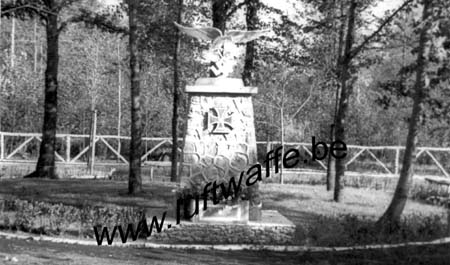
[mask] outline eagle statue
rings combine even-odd
[[[228,43],[236,44],[241,43],[246,43],[266,35],[271,31],[269,30],[256,30],[250,31],[232,30],[228,31],[223,34],[219,29],[212,27],[186,27],[174,22],[175,25],[182,33],[200,40],[206,41],[210,43],[210,49],[204,54],[204,58],[210,63],[209,69],[214,77],[223,76],[227,76],[233,69],[231,61],[228,54],[221,49]]]

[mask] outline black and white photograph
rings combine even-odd
[[[132,264],[172,265],[291,264],[301,265],[450,264],[450,0],[0,0],[0,264],[34,265],[85,264],[115,265]]]

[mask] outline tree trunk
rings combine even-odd
[[[245,62],[244,69],[242,75],[243,81],[245,86],[251,86],[254,81],[253,76],[255,69],[254,65],[255,55],[256,57],[255,41],[247,43],[246,48]],[[253,185],[248,187],[249,202],[251,209],[251,219],[256,220],[261,220],[261,208],[262,204],[260,196],[259,185],[258,181]],[[246,0],[245,3],[247,8],[246,11],[246,16],[247,30],[256,30],[258,22],[258,16],[257,12],[259,5],[259,0]]]
[[[121,152],[121,119],[122,115],[121,104],[121,86],[122,82],[121,67],[121,63],[120,42],[120,37],[117,42],[117,47],[118,67],[118,108],[117,129],[117,137],[118,135],[117,144],[117,153],[120,154]],[[117,157],[117,161],[119,162],[121,158]]]
[[[346,134],[345,129],[346,125],[346,121],[349,105],[349,99],[352,92],[353,86],[350,74],[351,62],[351,52],[354,39],[355,16],[357,3],[356,0],[351,0],[348,12],[348,20],[346,37],[343,57],[339,64],[338,70],[341,86],[338,111],[336,119],[335,139],[345,142],[346,138]],[[346,167],[344,159],[336,159],[335,163],[336,167],[336,174],[334,192],[334,200],[339,203],[342,199],[343,179]],[[336,156],[341,156],[343,151],[338,151]]]
[[[11,69],[13,69],[15,65],[15,36],[16,20],[14,16],[11,21],[11,36],[10,53],[10,65]]]
[[[2,130],[2,122],[3,112],[0,108],[0,133]],[[1,0],[0,1],[0,32],[2,32],[1,27]],[[2,68],[2,64],[0,64],[0,74],[3,73]]]
[[[59,60],[58,47],[58,40],[59,36],[57,20],[57,15],[53,14],[48,14],[47,25],[46,23],[47,46],[47,61],[45,75],[45,88],[44,111],[44,117],[42,133],[42,137],[36,171],[24,177],[51,178],[57,178],[55,171],[55,149],[56,139],[57,117],[57,96],[58,82],[57,78],[58,74],[58,64]],[[55,6],[55,1],[49,1],[48,7],[51,9]]]
[[[38,62],[38,27],[37,29],[38,21],[36,17],[34,20],[34,48],[33,67],[33,71],[34,75],[33,82],[34,83],[33,88],[36,88],[36,78]]]
[[[171,182],[179,182],[178,173],[178,121],[179,115],[178,111],[179,103],[179,79],[178,58],[180,42],[180,34],[177,29],[174,43],[173,66],[173,105],[172,128],[172,147],[171,154],[172,161],[171,168]],[[178,4],[177,23],[181,24],[181,16],[182,12],[183,0],[178,0]]]
[[[223,33],[225,32],[226,26],[227,14],[231,7],[233,2],[233,0],[213,0],[212,7],[212,13],[213,27],[217,28],[218,29]],[[210,70],[209,73],[210,77],[217,77],[215,73],[214,72]],[[223,57],[223,47],[220,52],[220,53]]]
[[[230,9],[232,5],[233,1],[227,0],[213,0],[212,7],[212,13],[213,27],[217,28],[222,31],[222,33],[225,31],[226,27],[227,14]]]
[[[287,80],[283,80],[282,89],[281,105],[280,110],[280,126],[281,132],[280,136],[281,140],[281,154],[284,154],[284,131],[285,127],[284,122],[284,115],[285,95],[285,88]],[[281,156],[280,177],[280,184],[282,184],[284,183],[283,174],[283,155]]]
[[[345,22],[346,18],[344,15],[344,2],[341,0],[339,9],[340,11],[340,18],[338,38],[338,46],[336,50],[335,45],[334,41],[332,49],[334,53],[336,60],[336,67],[338,70],[339,65],[342,55],[344,36]],[[327,191],[334,191],[335,187],[336,169],[336,162],[333,156],[329,155],[328,158],[327,164],[326,187]],[[339,85],[336,85],[335,106],[333,116],[333,125],[330,131],[330,144],[335,141],[335,127],[337,114],[338,110],[339,96]],[[332,18],[335,14],[335,0],[332,3],[332,11],[328,15]],[[332,28],[334,31],[334,22]]]
[[[129,182],[128,188],[129,194],[135,194],[142,191],[141,166],[142,129],[141,110],[140,87],[140,75],[139,54],[137,30],[137,17],[139,2],[138,0],[129,0],[129,26],[130,30],[129,35],[130,62],[131,80],[131,130],[130,155],[129,161],[130,165],[129,172]]]
[[[387,228],[392,228],[399,224],[401,215],[406,203],[412,182],[412,178],[414,170],[414,165],[416,158],[416,152],[417,136],[419,132],[419,125],[420,115],[423,108],[424,100],[428,95],[428,84],[425,83],[429,49],[429,35],[430,21],[428,21],[431,11],[431,0],[425,0],[423,9],[422,20],[424,24],[421,30],[419,40],[419,48],[417,58],[416,78],[414,86],[414,101],[410,121],[402,167],[398,183],[392,200],[388,208],[382,217],[378,220],[378,224]]]
[[[328,157],[327,164],[326,187],[327,191],[330,191],[335,189],[335,182],[336,170],[335,172],[336,161],[334,157],[330,154]],[[330,147],[334,139],[334,126],[332,126],[330,132]]]
[[[255,70],[254,61],[256,54],[256,41],[251,41],[246,44],[246,49],[244,69],[243,68],[242,78],[245,86],[250,86],[253,82],[253,75]],[[246,5],[247,9],[246,12],[246,16],[247,30],[257,30],[258,19],[257,12],[259,5],[259,0],[246,0]]]

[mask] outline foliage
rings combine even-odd
[[[372,244],[391,244],[415,241],[428,241],[443,237],[446,233],[447,225],[443,220],[442,216],[435,215],[433,216],[423,216],[422,214],[410,215],[402,219],[397,230],[393,231],[385,231],[381,232],[372,219],[357,216],[349,214],[334,217],[324,216],[318,216],[314,224],[303,231],[305,237],[312,239],[308,243],[312,245],[333,246],[348,246]]]
[[[142,217],[142,209],[127,207],[95,206],[86,204],[79,207],[57,203],[53,203],[37,201],[28,201],[12,197],[0,200],[0,216],[6,219],[8,215],[3,213],[12,212],[16,213],[11,220],[3,220],[3,225],[10,229],[16,229],[24,231],[45,234],[63,234],[68,233],[77,234],[80,236],[92,236],[92,226],[112,226],[120,224],[134,223]],[[78,228],[78,231],[73,229]]]
[[[264,2],[258,7],[263,19],[259,20],[258,28],[271,28],[276,34],[257,41],[256,84],[260,91],[254,100],[258,140],[279,140],[279,109],[268,106],[280,104],[282,73],[287,68],[292,74],[286,90],[286,141],[301,141],[314,135],[321,138],[329,136],[329,126],[333,119],[336,82],[335,71],[336,54],[333,44],[338,37],[340,16],[339,6],[331,7],[327,1],[289,1],[284,3]],[[99,42],[98,70],[99,76],[96,89],[99,99],[96,103],[99,113],[98,134],[117,134],[117,114],[118,62],[120,62],[123,75],[122,86],[122,135],[129,135],[130,103],[127,86],[129,80],[126,30],[114,29],[112,25],[123,27],[126,23],[126,5],[109,10],[98,7],[95,13],[99,16],[87,15],[84,8],[72,13],[66,10],[63,16],[68,19],[75,13],[87,23],[69,25],[61,32],[60,47],[60,83],[58,132],[77,133],[87,133],[89,128],[92,85],[93,62]],[[356,73],[355,93],[350,97],[351,104],[348,117],[348,142],[353,144],[374,145],[402,145],[404,141],[409,112],[411,84],[413,79],[414,61],[413,47],[417,38],[415,31],[417,24],[413,15],[400,14],[392,25],[388,25],[367,49],[356,58]],[[43,70],[45,66],[45,32],[41,23],[37,23],[37,72],[34,72],[34,21],[27,17],[16,21],[16,66],[13,70],[9,65],[11,38],[11,18],[3,15],[0,47],[2,71],[0,87],[1,131],[37,132],[41,129],[43,97],[40,92],[43,88]],[[142,8],[141,34],[143,53],[142,77],[144,135],[162,137],[170,136],[170,112],[167,107],[171,105],[172,74],[171,55],[174,32],[174,1],[144,1]],[[430,80],[433,88],[423,116],[427,122],[421,131],[420,145],[448,146],[449,132],[448,52],[448,20],[442,19],[436,26],[433,51],[436,64],[434,75]],[[182,35],[179,60],[181,87],[192,83],[199,77],[207,75],[205,68],[196,60],[206,45]],[[211,25],[211,1],[186,1],[183,10],[182,25],[197,26]],[[372,8],[380,1],[366,1],[362,9],[367,14],[358,19],[358,43],[372,31],[363,30],[379,22],[380,15],[375,19],[370,15]],[[244,29],[245,6],[240,6],[227,22],[227,29]],[[187,96],[181,92],[181,120],[178,131],[182,132],[186,115]],[[311,85],[315,85],[311,98],[295,118],[290,117],[308,96]],[[243,66],[243,48],[239,47],[238,65],[234,73],[239,76]],[[108,21],[108,27],[92,28],[93,23],[97,25],[102,21]],[[120,47],[120,60],[117,56],[117,42]],[[243,1],[236,1],[235,6]]]

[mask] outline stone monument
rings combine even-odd
[[[211,77],[197,79],[194,85],[184,88],[190,99],[190,103],[183,154],[184,162],[190,165],[189,170],[182,172],[182,182],[184,198],[196,197],[195,194],[204,194],[204,188],[213,183],[229,188],[234,179],[236,184],[241,175],[257,162],[256,144],[252,98],[257,92],[257,88],[244,86],[242,79],[227,77],[230,72],[230,55],[221,48],[226,42],[246,42],[265,34],[268,31],[230,31],[225,34],[214,28],[190,28],[175,24],[182,32],[199,39],[211,42],[209,68]],[[261,211],[261,203],[259,197],[258,184],[246,186],[247,173],[240,183],[241,191],[236,195],[233,190],[227,200],[220,193],[215,205],[212,201],[207,201],[207,209],[204,211],[204,201],[210,198],[203,198],[202,203],[195,199],[183,202],[184,207],[190,206],[191,210],[187,215],[194,222],[182,222],[178,225],[155,235],[153,240],[166,243],[189,243],[198,242],[216,244],[285,244],[293,241],[295,225],[276,211]],[[177,197],[177,213],[179,201]]]
[[[252,99],[252,95],[257,93],[257,89],[253,87],[245,87],[241,79],[223,78],[202,78],[197,80],[194,86],[187,86],[186,91],[190,96],[190,105],[185,143],[183,153],[185,162],[191,164],[187,186],[192,190],[200,194],[205,184],[209,182],[224,183],[227,188],[229,179],[233,177],[238,178],[241,172],[256,163],[256,143]],[[238,210],[248,212],[245,202],[240,202]],[[233,205],[238,202],[240,198],[235,198]],[[253,213],[257,205],[251,205]],[[243,179],[241,187],[246,185]],[[211,202],[208,207],[214,208]],[[202,213],[198,218],[202,219]],[[248,197],[248,194],[241,194]]]
[[[223,35],[219,29],[210,27],[196,28],[185,27],[175,23],[181,32],[198,39],[210,42],[210,48],[204,57],[209,58],[209,66],[210,78],[199,78],[193,86],[187,86],[185,91],[190,95],[190,104],[185,143],[183,153],[185,162],[191,165],[190,173],[184,186],[195,193],[201,194],[205,184],[210,182],[223,183],[227,188],[230,178],[239,178],[240,173],[256,163],[256,144],[252,98],[257,92],[257,88],[251,87],[245,87],[242,80],[228,77],[233,69],[234,61],[231,54],[224,50],[226,44],[248,42],[266,34],[269,30],[247,31],[229,31]],[[256,185],[242,192],[227,205],[221,205],[218,209],[209,204],[209,212],[201,210],[197,219],[208,220],[227,219],[244,222],[249,220],[249,215],[254,219],[259,219],[261,206]],[[245,188],[244,179],[241,188]],[[243,196],[247,200],[241,201]]]

